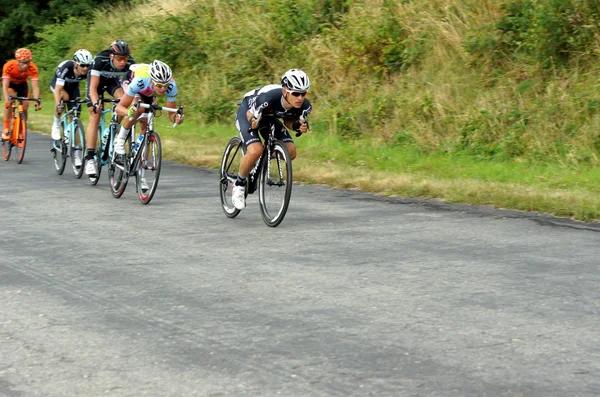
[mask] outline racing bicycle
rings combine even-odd
[[[160,136],[154,129],[154,121],[157,111],[175,112],[183,117],[183,104],[178,109],[160,106],[155,104],[150,105],[139,101],[134,105],[136,112],[138,106],[149,110],[137,119],[147,118],[146,129],[135,140],[135,124],[125,142],[125,155],[118,155],[113,151],[109,161],[108,172],[111,191],[114,198],[120,198],[123,194],[128,183],[129,177],[135,175],[136,179],[136,192],[140,201],[144,204],[148,204],[152,200],[157,187],[161,169],[162,159],[162,149]]]
[[[85,130],[81,121],[79,118],[81,114],[81,104],[87,102],[78,98],[74,100],[61,100],[57,108],[63,108],[67,104],[75,104],[72,108],[61,116],[60,126],[62,139],[57,140],[53,140],[52,145],[53,158],[56,171],[59,175],[63,174],[66,164],[67,158],[70,157],[73,171],[77,178],[82,178],[84,158],[86,147],[85,134]],[[78,164],[75,159],[79,159]]]
[[[275,138],[276,123],[269,123],[258,130],[264,141],[264,148],[262,154],[249,174],[245,194],[252,194],[258,190],[260,212],[264,221],[269,227],[276,227],[283,221],[289,205],[292,189],[292,160],[285,143]],[[219,173],[220,182],[219,187],[222,208],[226,216],[230,218],[234,218],[242,211],[234,207],[232,200],[232,189],[236,179],[241,159],[245,154],[245,146],[239,136],[233,136],[228,143],[223,155]],[[309,112],[305,110],[300,119],[308,124],[307,116]],[[262,105],[258,110],[257,122],[261,119]],[[301,132],[295,135],[300,136]]]
[[[120,99],[109,99],[99,98],[99,102],[101,111],[100,116],[100,122],[98,126],[97,139],[94,160],[96,164],[97,174],[88,176],[93,186],[96,185],[100,178],[101,171],[103,166],[108,164],[113,150],[113,142],[119,127],[118,116],[115,110]],[[110,122],[106,125],[105,116],[109,113],[111,113]],[[104,109],[104,103],[113,103],[112,107],[109,109]]]
[[[24,158],[27,138],[27,122],[22,103],[24,101],[34,101],[41,104],[41,99],[37,98],[23,97],[18,97],[9,96],[8,101],[12,100],[12,116],[9,124],[10,138],[7,140],[2,140],[2,149],[4,160],[8,161],[11,155],[12,149],[15,148],[18,163],[21,164]]]

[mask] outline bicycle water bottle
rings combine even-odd
[[[137,139],[133,149],[134,154],[137,154],[137,152],[139,148],[142,141],[143,141],[144,135],[140,135]]]

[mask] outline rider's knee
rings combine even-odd
[[[258,142],[248,145],[247,149],[246,154],[250,160],[256,161],[260,157],[262,153],[264,148],[262,143]]]

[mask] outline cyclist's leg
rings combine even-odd
[[[121,127],[115,141],[115,149],[117,154],[124,154],[124,144],[126,139],[130,132],[132,127],[139,121],[139,117],[134,117],[133,120],[129,120],[129,117],[125,117],[122,121]],[[154,98],[150,97],[137,95],[133,99],[132,104],[140,100],[146,104],[151,104]],[[141,120],[142,124],[140,131],[145,131],[147,123],[146,123],[145,119]],[[143,113],[146,113],[150,110],[144,110]]]
[[[239,210],[245,208],[245,204],[247,178],[256,162],[260,157],[263,150],[263,146],[257,131],[250,131],[250,124],[247,118],[247,107],[243,103],[238,110],[236,117],[236,126],[243,143],[246,148],[246,153],[241,159],[237,178],[232,189],[232,202],[235,208]]]
[[[61,120],[60,120],[62,112],[58,113],[55,106],[54,116],[51,133],[52,139],[56,140],[60,139],[60,124]],[[60,94],[60,99],[64,100],[68,100],[69,96],[64,86],[58,86],[62,88]],[[51,84],[50,89],[54,96],[56,90],[56,86]],[[56,102],[55,105],[59,105]]]
[[[121,99],[124,94],[123,87],[122,89],[120,80],[116,79],[112,79],[107,85],[107,90],[114,99]],[[118,122],[121,123],[122,119],[121,115],[117,119]]]
[[[236,126],[243,143],[246,147],[246,152],[240,163],[240,168],[238,174],[239,175],[238,179],[244,179],[248,176],[254,165],[261,155],[263,150],[263,146],[257,131],[250,131],[250,123],[248,122],[246,113],[248,109],[243,103],[238,110],[236,117]]]
[[[5,140],[9,139],[10,133],[9,135],[10,120],[12,116],[12,108],[8,103],[8,98],[4,98],[5,102],[4,115],[4,123],[2,133],[2,139],[6,139]],[[17,96],[15,90],[9,84],[8,92],[9,96]]]
[[[16,91],[18,96],[26,97],[30,97],[30,95],[29,88],[27,83],[24,83],[19,85],[20,86]],[[28,120],[29,101],[25,101],[21,103],[23,107],[23,112],[25,116],[25,120]]]
[[[93,104],[91,100],[89,82],[86,85],[86,104],[88,109],[89,117],[88,125],[86,131],[86,154],[84,159],[86,163],[86,175],[93,175],[97,172],[95,162],[93,161],[95,154],[96,145],[98,137],[97,136],[97,131],[101,115],[101,109],[98,109],[98,113],[94,113],[93,108]],[[102,97],[104,92],[103,83],[101,79],[98,86],[98,98]]]

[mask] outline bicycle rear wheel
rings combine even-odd
[[[102,162],[101,159],[101,147],[102,143],[101,143],[103,131],[100,127],[98,127],[94,158],[93,159],[96,165],[97,174],[88,176],[90,181],[92,185],[96,185],[99,181],[101,173]]]
[[[19,123],[15,123],[15,128],[18,128],[16,139],[15,147],[17,159],[18,163],[21,164],[24,158],[26,146],[27,136],[27,125],[24,114],[20,114],[20,118]]]
[[[53,162],[54,162],[55,169],[58,175],[62,175],[64,171],[66,163],[66,159],[68,150],[66,145],[63,139],[53,140],[52,143]],[[62,130],[62,123],[61,128]]]
[[[73,171],[75,175],[78,179],[82,177],[85,162],[84,157],[86,149],[85,132],[82,122],[79,119],[74,125],[75,130],[71,133],[69,144],[69,153],[71,157],[71,162]],[[80,162],[79,161],[80,166],[76,166],[76,158],[79,158]]]
[[[157,187],[159,179],[162,161],[162,149],[160,137],[157,132],[153,131],[148,135],[143,147],[139,150],[143,150],[141,154],[141,160],[139,169],[136,173],[136,187],[140,201],[144,204],[148,204],[152,199]]]
[[[241,211],[233,206],[232,197],[232,187],[235,182],[239,168],[241,159],[243,156],[242,147],[243,145],[240,137],[235,136],[231,138],[226,147],[223,155],[219,175],[220,180],[219,187],[222,208],[226,216],[230,218],[236,217]]]
[[[263,219],[268,226],[275,227],[279,225],[285,216],[288,208],[292,189],[292,161],[286,146],[284,142],[277,140],[273,142],[272,151],[269,155],[268,160],[263,162],[260,172],[259,183],[259,200],[260,208]]]

